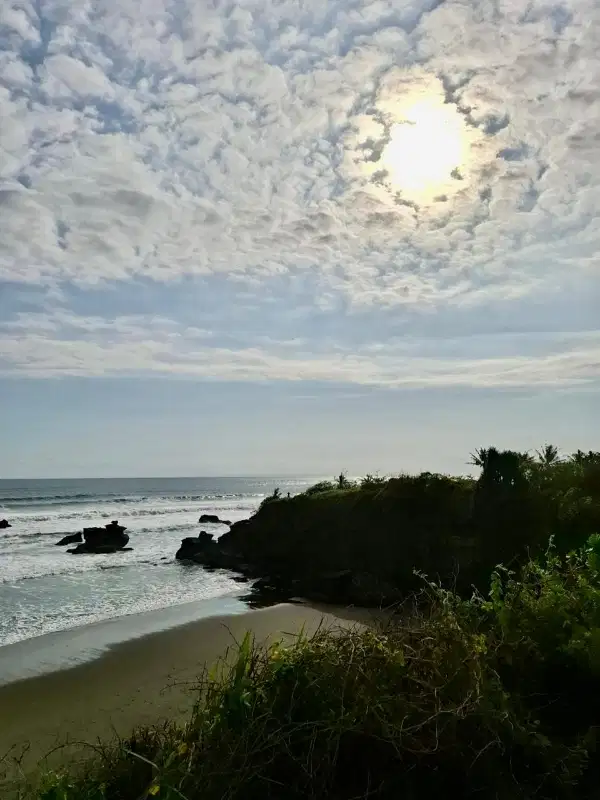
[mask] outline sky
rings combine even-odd
[[[177,475],[328,474],[430,470],[466,472],[469,452],[483,445],[530,449],[551,441],[565,450],[600,448],[600,215],[600,3],[596,0],[241,0],[1,0],[0,19],[0,478]]]

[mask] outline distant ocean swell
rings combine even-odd
[[[0,509],[8,512],[13,508],[44,506],[64,506],[94,504],[138,504],[142,502],[158,502],[173,501],[202,502],[227,499],[234,499],[249,496],[241,494],[197,495],[187,495],[179,496],[175,495],[140,497],[113,497],[109,496],[99,497],[92,494],[81,494],[77,495],[62,495],[29,497],[25,496],[7,497],[2,498]],[[258,493],[254,496],[263,496]]]
[[[201,512],[203,508],[197,506],[190,506],[144,507],[107,512],[103,510],[97,510],[92,506],[82,508],[77,511],[58,513],[34,514],[12,513],[10,516],[13,527],[20,522],[28,524],[39,522],[46,522],[54,520],[76,520],[92,516],[104,519],[112,518],[116,512],[121,517],[161,516],[178,513],[182,514],[189,513]],[[248,508],[247,502],[235,505],[219,506],[211,503],[210,510],[244,510]],[[7,513],[7,509],[2,509],[2,513]]]

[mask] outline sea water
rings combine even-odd
[[[240,585],[227,572],[210,572],[197,565],[178,562],[174,557],[183,537],[197,535],[201,528],[219,536],[228,529],[221,525],[198,525],[199,516],[205,512],[233,522],[251,516],[263,498],[279,487],[282,493],[297,493],[313,482],[305,478],[173,478],[155,479],[0,480],[0,519],[6,518],[13,527],[0,531],[0,646],[44,634],[114,618],[221,597],[225,600],[240,595]],[[103,525],[114,519],[127,527],[132,551],[105,555],[72,555],[55,543],[64,536],[90,526]]]

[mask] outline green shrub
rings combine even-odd
[[[259,506],[259,510],[263,508],[267,505],[274,502],[278,501],[282,499],[280,490],[277,486],[271,495],[266,496],[261,502]]]
[[[333,482],[329,481],[321,481],[316,484],[312,486],[305,490],[304,495],[309,496],[326,492],[334,491],[336,487]]]
[[[490,639],[494,644],[498,670],[509,690],[520,699],[528,713],[544,721],[545,727],[556,735],[573,735],[588,736],[600,722],[600,576],[598,570],[598,537],[591,537],[586,547],[561,557],[552,542],[543,559],[529,561],[518,574],[501,569],[494,572],[489,599],[481,602],[481,610],[489,615]]]
[[[376,475],[368,474],[361,480],[360,484],[361,488],[373,489],[374,488],[380,488],[387,483],[387,478]]]

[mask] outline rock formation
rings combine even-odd
[[[1,521],[0,519],[0,529],[6,529],[12,527],[11,525],[6,519],[2,519]]]
[[[199,519],[199,524],[214,524],[231,525],[231,522],[226,520],[222,520],[216,515],[207,514],[203,514]]]
[[[231,568],[231,562],[229,556],[223,552],[211,534],[205,531],[201,531],[198,537],[187,537],[183,539],[180,547],[176,554],[176,559],[181,560],[197,562],[209,568]]]
[[[396,602],[399,598],[393,585],[374,576],[366,570],[354,570],[345,566],[336,570],[323,556],[322,563],[315,557],[306,563],[288,551],[281,538],[281,530],[286,530],[285,526],[268,526],[264,521],[274,515],[273,509],[268,508],[250,518],[232,524],[230,531],[216,540],[209,533],[202,531],[199,536],[184,539],[176,555],[176,559],[194,562],[210,569],[219,568],[241,574],[254,581],[252,586],[253,598],[270,602],[279,602],[297,598],[305,598],[319,602],[363,605],[379,607],[384,597],[387,602]]]
[[[71,544],[83,542],[83,537],[81,532],[77,532],[79,533],[69,534],[65,536],[59,541],[55,545],[60,546]]]
[[[126,528],[118,523],[118,521],[114,521],[102,527],[83,528],[83,537],[84,541],[75,548],[67,551],[68,552],[74,554],[94,553],[101,554],[113,553],[121,550],[125,550],[130,538],[125,532]]]

